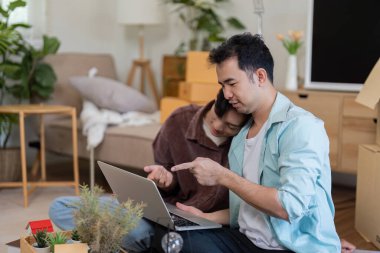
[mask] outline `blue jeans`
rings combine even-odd
[[[143,218],[139,222],[138,226],[133,230],[128,233],[122,240],[122,247],[129,251],[136,252],[140,252],[148,250],[151,246],[154,234],[154,225],[149,221]],[[59,197],[54,200],[50,206],[49,213],[50,218],[56,226],[63,230],[71,230],[75,228],[73,216],[73,211],[77,209],[76,207],[72,206],[72,202],[78,202],[80,197]],[[118,202],[109,197],[100,197],[100,205],[107,203],[110,203],[117,206]]]
[[[200,230],[181,232],[180,233],[184,240],[184,244],[181,252],[186,253],[245,253],[287,253],[292,251],[286,250],[268,250],[262,249],[254,245],[244,234],[240,233],[238,229],[224,227],[219,229]]]

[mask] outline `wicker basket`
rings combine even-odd
[[[21,173],[21,168],[20,149],[18,148],[8,148],[4,149],[0,149],[0,182],[5,182],[16,181],[20,179]]]

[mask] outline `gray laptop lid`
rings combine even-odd
[[[102,162],[98,161],[99,166],[107,180],[113,192],[117,195],[117,199],[121,202],[127,201],[129,199],[139,202],[143,202],[146,206],[144,209],[144,217],[166,227],[170,227],[174,230],[174,226],[169,213],[159,192],[154,182],[148,179]]]
[[[113,192],[117,195],[117,199],[121,202],[127,201],[129,199],[139,202],[143,202],[146,206],[144,209],[144,217],[152,221],[169,228],[177,230],[190,230],[203,229],[220,228],[221,225],[203,218],[195,216],[191,214],[178,209],[174,206],[164,202],[155,184],[152,180],[145,178],[100,161],[97,161],[98,165],[106,178]],[[168,209],[169,209],[171,213],[186,219],[199,225],[179,226],[175,226]]]

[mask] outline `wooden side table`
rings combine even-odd
[[[12,105],[0,106],[0,113],[13,114],[19,114],[20,142],[21,159],[22,181],[20,182],[0,182],[0,187],[23,187],[24,207],[28,207],[28,196],[35,187],[67,186],[74,186],[76,194],[79,195],[79,170],[78,161],[77,138],[77,127],[76,110],[74,107],[55,105],[46,105],[43,104],[39,105]],[[73,167],[74,181],[47,181],[46,178],[45,144],[45,133],[43,116],[46,114],[61,114],[71,116],[72,126]],[[29,115],[39,115],[41,119],[40,128],[40,152],[41,180],[37,182],[28,182],[27,177],[26,152],[25,133],[25,117]],[[29,191],[28,186],[32,187]]]

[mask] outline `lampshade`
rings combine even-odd
[[[119,23],[129,25],[152,25],[161,23],[163,20],[163,13],[162,9],[163,5],[163,2],[159,0],[118,0],[117,5],[117,19]]]

